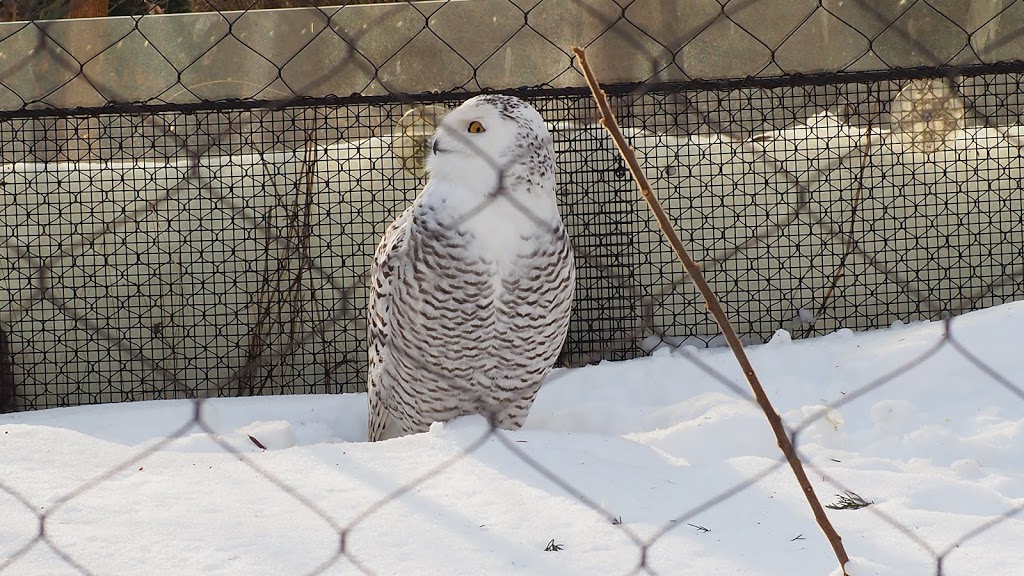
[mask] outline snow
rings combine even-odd
[[[427,433],[374,444],[366,443],[365,395],[264,397],[103,405],[11,414],[0,419],[0,576],[79,574],[61,555],[93,574],[351,574],[361,569],[378,574],[632,574],[642,561],[657,574],[837,575],[837,563],[727,349],[685,347],[660,349],[647,358],[555,372],[544,386],[523,431],[491,433],[481,416],[435,424]],[[827,511],[854,559],[847,567],[852,576],[934,574],[941,554],[943,574],[1010,574],[1024,566],[1024,397],[1019,344],[1024,337],[1024,303],[1012,303],[940,322],[903,325],[871,332],[840,331],[821,338],[794,341],[784,332],[748,351],[768,394],[792,431],[817,493],[827,504],[849,489],[871,504],[864,509]],[[35,541],[44,513],[46,541]]]

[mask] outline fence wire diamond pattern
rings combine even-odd
[[[85,462],[79,476],[35,492],[11,462],[0,470],[0,504],[6,516],[31,518],[32,533],[0,533],[0,574],[27,574],[38,555],[49,549],[69,574],[106,574],[67,526],[88,533],[88,508],[125,479],[200,434],[239,462],[233,477],[269,484],[300,514],[313,517],[326,544],[322,555],[289,574],[385,573],[380,558],[360,552],[360,533],[457,467],[502,453],[614,526],[638,559],[626,573],[674,574],[658,557],[667,539],[714,507],[774,483],[787,463],[782,456],[716,491],[667,503],[674,514],[654,531],[631,526],[592,493],[592,481],[561,475],[548,454],[522,438],[491,426],[438,457],[432,465],[380,483],[379,496],[342,514],[293,472],[219,435],[214,397],[364,391],[366,270],[382,231],[423,186],[425,144],[443,112],[477,92],[497,90],[526,98],[549,122],[559,160],[558,192],[580,267],[577,304],[560,364],[571,367],[634,358],[660,349],[745,403],[755,405],[738,378],[689,347],[720,344],[717,327],[638,197],[629,171],[603,128],[571,54],[572,45],[586,47],[644,170],[745,342],[764,343],[781,328],[798,338],[924,319],[942,321],[934,342],[880,377],[850,383],[841,398],[785,424],[814,481],[853,500],[855,487],[819,459],[804,438],[833,415],[866,397],[884,397],[908,373],[948,354],[1020,408],[1024,397],[1019,375],[991,365],[962,334],[960,314],[1024,298],[1024,203],[1021,137],[1024,2],[883,2],[486,0],[339,6],[223,0],[111,2],[103,19],[47,20],[73,15],[83,4],[19,0],[0,7],[0,225],[0,410],[9,411],[148,399],[191,399],[190,409],[161,440],[123,453],[117,466],[99,469]],[[949,555],[1019,521],[1019,498],[948,542],[931,539],[914,523],[870,504],[864,511],[927,554],[932,574],[951,574]],[[5,443],[22,441],[15,424],[4,426]]]

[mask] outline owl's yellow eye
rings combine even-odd
[[[468,126],[468,132],[473,133],[480,133],[485,132],[484,126],[478,121],[472,121]]]

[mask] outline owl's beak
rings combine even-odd
[[[449,152],[451,149],[446,149],[440,146],[438,142],[438,136],[435,134],[431,141],[431,150],[432,154],[436,155],[442,153]]]

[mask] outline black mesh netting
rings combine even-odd
[[[432,115],[466,96],[424,96],[422,104],[366,98],[331,99],[268,109],[256,103],[192,107],[186,113],[134,106],[111,110],[7,113],[2,121],[5,246],[5,325],[15,388],[7,403],[21,408],[155,398],[362,390],[363,385],[365,278],[372,252],[383,231],[423,183],[423,149]],[[951,114],[957,124],[931,142],[899,127],[892,109],[910,85],[951,92],[945,80],[893,80],[893,72],[846,83],[842,77],[723,83],[715,89],[684,84],[651,87],[640,96],[631,85],[610,92],[658,195],[719,295],[742,337],[756,343],[784,328],[799,336],[943,317],[1019,298],[1024,292],[1020,153],[1014,94],[1017,75],[970,71],[955,89],[978,97],[958,99]],[[718,329],[633,189],[632,179],[603,129],[592,123],[589,95],[568,89],[519,91],[551,121],[558,154],[561,203],[580,261],[576,310],[563,360],[567,364],[634,357],[662,343],[713,343]]]

